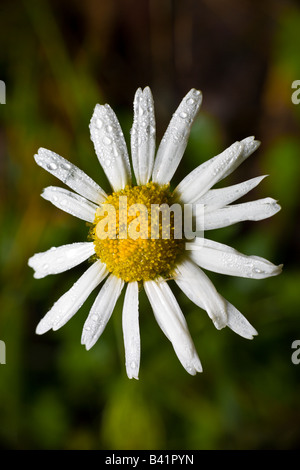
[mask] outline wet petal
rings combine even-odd
[[[138,379],[140,360],[140,352],[141,348],[140,343],[139,316],[138,282],[132,282],[128,284],[124,300],[122,318],[122,319],[125,353],[125,357],[126,369],[128,377]]]
[[[96,154],[103,169],[114,191],[122,189],[131,182],[131,172],[129,159],[125,140],[120,125],[116,116],[108,104],[102,106],[98,104],[95,108],[90,124],[90,131]]]
[[[227,318],[226,325],[233,331],[237,334],[247,339],[253,339],[253,336],[257,335],[257,332],[254,328],[244,316],[230,303],[222,296],[218,293],[220,302],[221,302],[225,309]],[[202,295],[202,289],[200,292],[197,286],[197,281],[194,282],[192,277],[186,278],[185,279],[181,278],[176,278],[175,280],[178,285],[188,298],[201,308],[206,310],[205,296]],[[194,270],[193,275],[195,278],[197,275]]]
[[[243,150],[243,146],[240,142],[236,142],[219,155],[206,169],[200,171],[199,167],[192,172],[177,186],[176,191],[182,201],[186,203],[193,203],[199,199],[204,194],[215,184],[219,181],[226,172],[228,167],[232,166],[242,153]]]
[[[178,357],[184,368],[192,375],[202,371],[202,367],[193,342],[189,332],[187,324],[182,312],[171,290],[165,281],[159,281],[161,282],[152,281],[148,281],[144,283],[145,290],[153,310],[156,319],[162,330],[171,342]]]
[[[242,221],[259,221],[270,217],[276,214],[281,208],[277,201],[271,198],[266,198],[253,201],[224,207],[210,212],[204,211],[204,230],[209,230],[229,226]]]
[[[207,212],[209,211],[226,206],[237,200],[249,192],[257,186],[267,175],[256,177],[241,183],[222,188],[214,189],[210,190],[198,200],[195,202],[206,205]]]
[[[199,110],[202,100],[202,95],[200,91],[192,89],[183,99],[173,116],[160,144],[156,157],[152,176],[152,180],[160,184],[164,184],[169,183],[177,168],[185,151],[187,144],[191,128]]]
[[[124,281],[111,274],[101,289],[91,309],[83,328],[81,343],[85,345],[87,350],[88,350],[94,345],[101,335],[105,328],[110,318],[123,287]]]
[[[254,140],[254,137],[248,137],[240,142],[236,142],[220,154],[205,162],[199,166],[186,176],[177,187],[175,191],[184,203],[193,203],[197,201],[212,187],[218,182],[230,174],[247,158],[257,149],[260,144],[260,142]]]
[[[59,155],[49,150],[42,148],[40,148],[34,157],[37,164],[60,180],[83,197],[98,204],[103,203],[107,196],[100,186],[99,186],[87,175],[77,167]]]
[[[94,254],[94,242],[79,242],[52,248],[44,252],[38,253],[31,257],[27,264],[35,270],[34,277],[37,278],[42,278],[51,274],[57,274],[68,270],[76,266],[84,261]]]
[[[247,339],[251,339],[258,334],[254,328],[244,316],[231,304],[227,301],[225,301],[228,314],[228,322],[227,326],[233,331],[237,334]]]
[[[50,310],[43,318],[38,325],[36,331],[37,334],[42,334],[51,329],[56,330],[63,326],[79,310],[90,294],[97,286],[107,276],[108,272],[105,265],[99,261],[97,261],[90,266],[86,271],[73,285],[70,290],[66,292],[63,296],[58,299]]]
[[[195,238],[189,245],[189,255],[194,262],[202,268],[215,272],[227,275],[258,279],[262,279],[280,274],[282,270],[282,265],[278,266],[263,258],[256,256],[247,256],[228,246],[211,240]]]
[[[144,90],[138,89],[135,95],[134,102],[134,119],[131,134],[131,143],[132,159],[134,171],[138,185],[143,185],[148,183],[152,173],[155,150],[155,126],[154,105],[152,95],[149,87],[146,87]]]
[[[50,201],[54,205],[60,209],[68,213],[85,221],[93,223],[98,206],[84,198],[72,192],[62,188],[51,186],[44,189],[41,195],[44,199]]]
[[[212,320],[216,328],[219,329],[224,328],[227,324],[227,314],[225,302],[217,291],[213,284],[203,271],[190,260],[186,259],[177,265],[176,272],[175,281],[188,298],[197,305],[206,310],[209,316]]]

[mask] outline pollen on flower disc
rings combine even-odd
[[[154,183],[132,187],[127,186],[123,189],[108,196],[105,202],[99,207],[90,233],[95,245],[95,252],[98,259],[105,263],[109,271],[126,282],[154,280],[160,276],[167,277],[171,276],[180,255],[184,249],[185,240],[182,235],[178,236],[174,206],[178,209],[168,185],[159,185]],[[166,213],[160,210],[166,207]]]

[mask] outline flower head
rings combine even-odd
[[[185,96],[172,118],[155,155],[155,123],[153,99],[150,88],[137,89],[134,101],[134,117],[131,135],[131,155],[136,185],[133,184],[130,162],[123,134],[116,116],[109,105],[96,105],[90,124],[90,131],[96,154],[112,188],[112,192],[109,196],[87,175],[68,161],[51,151],[41,148],[35,156],[36,163],[54,175],[74,191],[70,191],[59,187],[47,187],[41,196],[68,213],[90,223],[89,241],[54,247],[29,259],[29,265],[35,270],[34,277],[39,278],[63,272],[89,259],[93,262],[68,291],[58,299],[37,326],[36,332],[40,334],[62,327],[79,309],[93,290],[104,281],[83,327],[82,342],[88,350],[96,343],[110,318],[122,290],[126,286],[122,318],[127,374],[129,378],[138,378],[140,362],[139,291],[143,286],[158,324],[171,343],[182,365],[192,375],[203,370],[184,316],[168,283],[170,279],[174,280],[191,301],[206,311],[218,330],[227,326],[240,335],[251,340],[257,332],[244,316],[219,294],[203,269],[228,275],[259,279],[280,274],[281,268],[262,258],[243,254],[226,245],[204,238],[204,232],[246,220],[260,220],[273,215],[281,209],[276,201],[269,198],[238,204],[231,204],[259,184],[264,177],[258,177],[225,188],[211,189],[214,185],[230,174],[259,147],[259,142],[252,137],[248,137],[232,145],[225,151],[199,166],[185,177],[175,189],[171,191],[170,182],[185,151],[191,127],[198,113],[202,99],[201,93],[194,88]],[[201,230],[191,233],[185,230],[185,222],[192,219]],[[198,206],[201,210],[193,213]]]

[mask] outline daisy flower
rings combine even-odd
[[[90,122],[90,133],[96,154],[112,188],[112,192],[109,196],[93,180],[77,167],[54,152],[41,148],[35,156],[36,163],[59,179],[74,191],[52,186],[46,188],[41,196],[60,209],[90,224],[89,241],[54,247],[29,259],[29,266],[33,268],[35,278],[61,273],[89,259],[89,267],[67,292],[57,300],[37,326],[37,334],[59,329],[77,312],[94,289],[104,282],[94,302],[84,325],[81,342],[88,350],[96,343],[109,320],[122,290],[126,286],[122,315],[126,371],[129,378],[138,378],[140,363],[139,290],[144,287],[155,317],[165,336],[170,340],[178,358],[187,372],[193,375],[203,370],[189,331],[186,320],[168,282],[171,278],[193,303],[206,311],[218,330],[227,326],[242,337],[252,339],[257,332],[244,316],[231,304],[219,294],[203,269],[228,275],[259,279],[279,274],[282,268],[260,257],[245,255],[228,246],[208,239],[197,232],[193,239],[175,236],[175,214],[170,212],[169,222],[164,228],[160,218],[156,219],[157,236],[153,236],[151,223],[154,207],[203,207],[202,213],[193,215],[202,232],[231,225],[240,221],[265,219],[279,211],[280,207],[274,199],[266,198],[239,204],[232,204],[259,184],[265,176],[257,177],[225,188],[211,189],[214,185],[230,174],[260,146],[253,136],[236,142],[220,154],[199,166],[186,176],[174,190],[170,190],[170,182],[184,154],[192,125],[198,113],[202,100],[201,92],[193,89],[184,97],[172,118],[155,155],[155,122],[153,98],[150,89],[137,89],[134,100],[134,116],[131,134],[131,157],[135,181],[133,181],[130,162],[125,141],[118,119],[108,104],[96,106]],[[126,210],[121,210],[120,201],[126,201]],[[127,236],[131,226],[132,233],[138,236]],[[164,232],[168,228],[168,237]]]

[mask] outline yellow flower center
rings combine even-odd
[[[182,233],[181,206],[175,202],[168,185],[159,185],[154,183],[132,187],[127,186],[123,189],[108,196],[105,202],[98,208],[90,234],[94,242],[96,255],[106,266],[111,273],[127,282],[152,280],[160,276],[171,277],[179,255],[183,252],[185,241]]]

